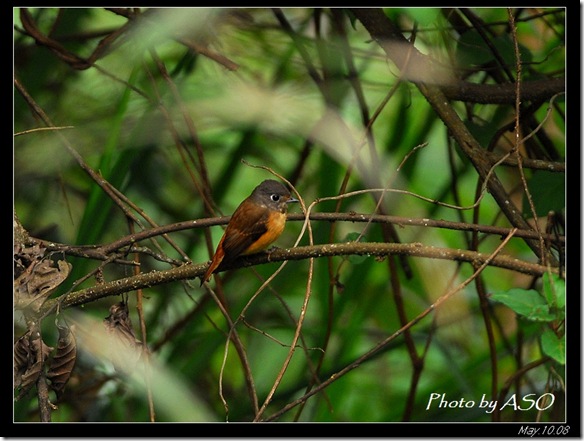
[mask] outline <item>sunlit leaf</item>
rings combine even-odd
[[[545,328],[545,329],[541,337],[541,343],[543,352],[557,361],[562,364],[565,364],[565,359],[566,355],[565,350],[565,335],[559,337],[549,328]]]
[[[543,280],[543,292],[549,304],[562,310],[565,307],[566,299],[565,280],[561,279],[558,275],[549,273],[545,273],[542,278]]]
[[[494,292],[489,296],[493,300],[502,303],[510,308],[518,314],[530,320],[541,321],[549,321],[554,319],[555,315],[550,312],[549,306],[541,295],[535,290],[528,290],[515,288],[507,291]]]

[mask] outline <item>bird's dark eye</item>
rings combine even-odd
[[[273,194],[270,196],[272,201],[277,202],[280,200],[280,195],[276,194]]]

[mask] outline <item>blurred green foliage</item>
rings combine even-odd
[[[19,8],[14,11],[14,76],[59,130],[24,132],[47,126],[17,90],[14,97],[14,209],[30,235],[45,241],[73,245],[104,245],[148,226],[143,214],[159,225],[231,213],[259,182],[273,176],[243,163],[266,166],[292,181],[308,205],[315,199],[368,188],[404,189],[428,198],[465,207],[474,204],[481,184],[472,165],[454,144],[445,127],[413,83],[399,79],[399,72],[361,25],[345,10],[293,8],[274,13],[271,9],[167,9],[135,11],[111,8],[28,8],[38,30],[56,45],[37,44],[23,25]],[[515,299],[540,290],[538,277],[490,267],[475,281],[406,331],[399,330],[473,273],[471,265],[436,259],[407,258],[413,274],[409,279],[395,255],[385,259],[337,256],[315,259],[301,340],[262,418],[268,418],[348,366],[389,336],[400,331],[385,347],[300,405],[277,416],[276,421],[337,422],[418,422],[563,421],[562,364],[546,361],[522,373],[509,393],[556,393],[556,405],[544,412],[507,409],[493,416],[478,408],[448,408],[427,405],[432,393],[446,394],[451,400],[494,400],[523,366],[543,359],[538,333],[516,317],[517,308],[486,301],[485,293],[502,290]],[[241,359],[233,344],[226,344],[229,325],[210,296],[196,280],[164,284],[144,290],[143,305],[146,342],[165,371],[154,374],[156,421],[252,421],[255,414]],[[385,15],[423,50],[451,68],[456,80],[495,85],[506,72],[517,72],[507,9],[388,8]],[[273,387],[289,351],[307,289],[309,259],[289,262],[251,304],[235,326],[252,373],[260,408]],[[74,373],[52,415],[53,421],[149,421],[148,400],[139,379],[128,382],[106,361],[88,356],[82,343]],[[397,193],[371,193],[316,204],[314,212],[374,213],[510,227],[488,193],[475,209],[456,210]],[[514,9],[525,80],[564,73],[564,10],[560,8]],[[469,97],[450,102],[484,148],[501,154],[513,148],[513,131],[496,132],[514,119],[514,104],[477,104]],[[546,100],[531,115],[542,127],[521,152],[528,158],[562,162],[565,149],[564,104],[561,93],[546,112]],[[500,244],[500,237],[445,229],[412,227],[396,225],[400,241],[490,253]],[[261,284],[279,267],[273,263],[221,274],[232,320],[237,319]],[[565,211],[564,174],[526,169],[524,173],[538,216]],[[346,242],[362,236],[366,242],[387,242],[387,233],[380,224],[312,221],[313,243]],[[194,229],[170,233],[172,240],[195,263],[207,262],[222,233],[221,226],[206,230]],[[63,136],[86,164],[130,200],[141,223],[132,222],[69,154]],[[201,412],[186,415],[175,412],[157,395],[167,381],[191,396]],[[76,286],[72,285],[103,262],[68,256],[74,270],[58,294],[97,284],[95,276]],[[526,196],[517,167],[500,167],[495,170],[516,205],[525,204]],[[111,297],[58,313],[75,323],[74,311],[102,320],[119,298]],[[37,401],[33,391],[14,405],[14,421],[39,421]],[[522,239],[513,238],[503,252],[528,263],[538,261]],[[160,238],[138,244],[177,261],[183,258],[168,242]],[[133,275],[133,268],[110,262],[100,272],[106,281]],[[291,247],[301,230],[302,222],[289,222],[276,246]],[[142,341],[135,292],[126,294],[137,339]],[[142,254],[140,271],[169,269],[172,265]],[[102,50],[91,66],[78,70],[63,54],[87,58]],[[55,339],[53,320],[43,320],[44,338]],[[26,323],[15,313],[15,339],[25,331]],[[343,123],[325,125],[327,112],[335,113]],[[120,31],[106,46],[104,38]]]

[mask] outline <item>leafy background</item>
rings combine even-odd
[[[29,236],[23,246],[34,247],[32,262],[69,262],[68,278],[52,282],[37,306],[14,309],[14,336],[26,350],[15,394],[14,421],[126,421],[483,422],[561,422],[566,420],[563,259],[565,196],[565,8],[476,9],[402,8],[354,10],[336,9],[224,9],[18,8],[14,10],[14,211]],[[75,295],[117,280],[188,266],[202,271],[222,233],[226,218],[258,183],[275,175],[289,180],[315,216],[304,231],[301,206],[295,206],[277,247],[302,246],[349,243],[349,253],[318,258],[320,248],[286,264],[266,286],[258,290],[283,262],[274,262],[221,273],[203,288],[193,272],[163,279],[152,286],[130,287],[68,303]],[[537,247],[516,236],[506,242],[501,253],[532,266],[512,269],[488,266],[469,279],[482,263],[463,261],[461,252],[494,253],[513,226],[533,234]],[[486,190],[475,160],[459,141],[463,135],[475,139],[490,169],[503,158],[494,170],[508,204],[514,204],[525,221],[510,219],[491,186]],[[155,237],[106,249],[108,260],[81,256],[82,246],[103,246],[154,227]],[[166,237],[156,228],[196,219],[216,220],[199,228],[170,228]],[[449,408],[428,403],[434,393],[450,401],[473,400],[476,406]],[[30,330],[36,330],[50,349],[38,365],[37,361]],[[503,404],[517,396],[517,403],[488,414],[477,405],[483,398]],[[326,215],[361,213],[374,222],[335,221]],[[399,255],[375,250],[398,240],[406,246]],[[28,261],[15,245],[15,279]],[[518,108],[514,89],[518,76],[525,94]],[[415,256],[415,246],[433,247],[425,258]],[[520,400],[531,393],[545,411]],[[56,359],[66,361],[52,381],[44,376],[55,372]],[[448,111],[459,117],[463,128],[444,118]],[[472,224],[501,229],[496,231],[459,228]],[[436,90],[443,95],[444,108],[430,98]],[[59,338],[59,329],[70,329],[73,337]],[[54,389],[58,377],[65,387]]]

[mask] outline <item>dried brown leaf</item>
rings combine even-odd
[[[48,259],[33,261],[14,281],[14,303],[16,309],[24,309],[28,308],[37,312],[45,301],[51,294],[68,276],[72,266],[67,262],[59,259],[56,263]]]
[[[22,347],[18,350],[28,350],[28,362],[26,370],[20,376],[20,392],[16,399],[17,400],[23,397],[37,381],[48,357],[53,348],[52,348],[45,344],[38,332],[30,331],[24,336],[27,336],[28,344],[28,348],[26,343],[21,343]]]
[[[68,326],[61,326],[57,325],[59,334],[56,353],[51,360],[47,374],[47,378],[51,381],[51,388],[56,392],[58,397],[62,394],[62,392],[70,377],[76,362],[77,354],[77,348],[75,336]]]
[[[106,330],[111,336],[117,340],[115,344],[111,348],[118,348],[110,354],[116,368],[127,372],[133,369],[139,358],[142,343],[136,339],[132,325],[127,304],[123,301],[110,306],[110,315],[104,319],[104,323]],[[119,348],[126,348],[127,350],[120,351]]]
[[[14,273],[15,279],[25,270],[33,263],[42,260],[46,251],[46,247],[41,247],[38,243],[28,247],[23,246],[22,244],[15,241],[14,246]]]
[[[15,389],[22,384],[22,376],[27,370],[31,364],[32,356],[29,339],[30,335],[30,331],[22,336],[15,342],[13,355],[14,359],[13,364],[14,373],[13,378]]]
[[[109,312],[110,312],[109,316],[104,319],[104,324],[107,330],[112,332],[116,330],[122,330],[130,335],[134,338],[134,334],[130,317],[129,312],[128,305],[123,301],[115,304],[111,306]]]

